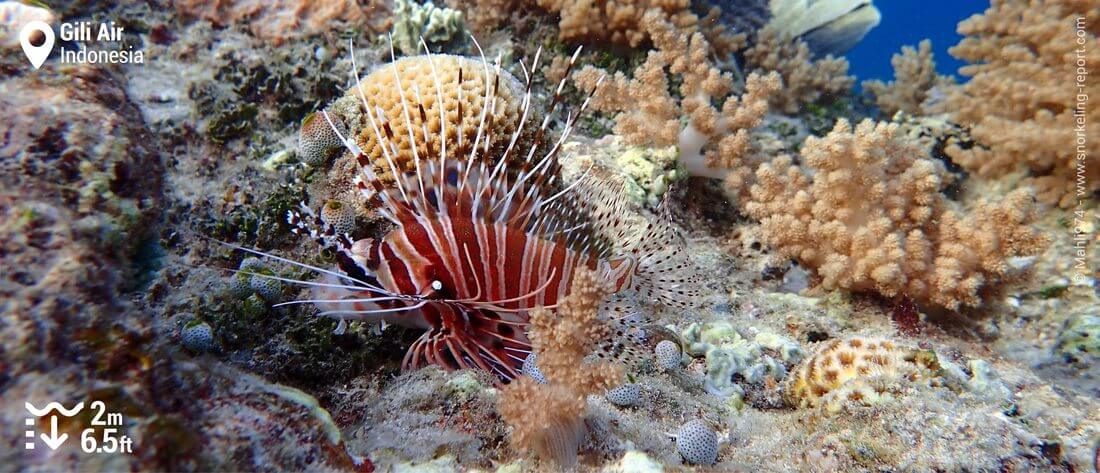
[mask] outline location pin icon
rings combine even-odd
[[[20,42],[23,50],[33,66],[36,70],[43,64],[51,52],[55,40],[55,36],[51,26],[42,21],[35,20],[27,23],[22,29],[20,33]]]

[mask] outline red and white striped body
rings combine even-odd
[[[341,272],[324,271],[328,279],[313,285],[313,299],[324,315],[344,320],[380,321],[427,329],[405,355],[404,368],[413,368],[431,363],[448,368],[478,368],[493,372],[505,380],[514,378],[531,349],[526,333],[529,311],[539,307],[553,310],[560,299],[568,295],[574,273],[582,266],[602,274],[617,289],[638,289],[643,298],[677,304],[690,299],[690,288],[670,273],[685,267],[680,249],[670,244],[668,226],[654,222],[631,238],[622,217],[622,190],[585,175],[566,186],[557,174],[556,156],[587,101],[565,120],[565,129],[544,157],[533,156],[545,137],[548,120],[543,120],[532,149],[507,149],[502,156],[479,156],[478,142],[445,144],[434,159],[421,157],[414,172],[399,173],[394,183],[384,183],[373,173],[372,164],[353,141],[339,137],[358,162],[362,174],[356,183],[372,208],[392,223],[392,230],[379,238],[352,242],[348,235],[338,235],[303,205],[303,214],[292,211],[288,221],[336,252]],[[394,139],[388,121],[401,119],[364,105],[378,142],[387,143]],[[414,101],[408,108],[419,111],[423,120],[432,108]],[[611,242],[635,241],[634,246],[614,252]],[[555,110],[560,102],[560,84],[548,108]],[[486,84],[485,103],[492,103],[491,88]],[[524,118],[531,98],[528,78]],[[340,134],[328,115],[324,115],[335,133]]]

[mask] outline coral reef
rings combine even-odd
[[[127,311],[121,295],[141,282],[135,261],[146,246],[156,244],[151,231],[161,209],[162,162],[156,150],[158,141],[144,126],[137,109],[127,98],[118,76],[96,67],[75,66],[61,73],[46,67],[39,73],[13,77],[0,83],[0,105],[12,113],[0,126],[0,189],[0,220],[2,276],[0,314],[0,370],[14,373],[65,365],[58,355],[67,360],[92,355],[98,348],[106,355],[118,349],[118,357],[133,347],[120,340],[117,348],[106,348],[90,341],[133,338],[136,344],[145,324],[116,313]]]
[[[759,220],[765,241],[781,253],[818,272],[823,288],[876,292],[888,297],[902,297],[951,309],[980,304],[983,293],[1012,275],[1007,260],[1012,257],[1038,254],[1050,240],[1030,226],[1037,216],[1026,191],[1011,192],[1001,203],[982,202],[969,212],[952,211],[942,192],[945,183],[943,169],[898,132],[898,125],[864,121],[854,129],[842,119],[825,138],[808,138],[802,148],[802,160],[812,174],[791,163],[790,157],[781,157],[757,169],[757,182],[751,189],[752,201],[745,206],[748,213]]]
[[[802,39],[816,56],[842,55],[862,40],[864,36],[880,22],[882,16],[871,0],[770,0],[771,18],[767,26],[777,29],[783,36]]]
[[[510,439],[516,450],[537,453],[539,457],[567,468],[577,465],[577,451],[585,433],[583,418],[587,409],[587,396],[612,388],[621,376],[619,368],[608,362],[597,361],[587,362],[585,358],[613,336],[612,328],[598,316],[600,305],[610,291],[594,272],[582,271],[574,275],[571,293],[559,304],[555,315],[545,310],[536,310],[531,316],[530,337],[534,351],[539,354],[538,365],[548,383],[542,385],[532,378],[519,378],[501,390],[499,414],[512,429]]]
[[[437,97],[431,62],[413,56],[397,88],[383,31],[409,12],[391,15],[391,2],[206,0],[123,2],[81,0],[52,6],[64,21],[116,20],[147,63],[91,67],[52,60],[34,71],[15,46],[0,53],[0,103],[9,112],[0,127],[0,432],[0,464],[27,471],[539,471],[574,466],[581,471],[869,471],[1092,471],[1100,430],[1097,270],[1099,220],[1087,199],[1082,212],[1036,211],[1019,178],[1073,205],[1076,189],[1044,185],[1075,176],[1073,94],[1051,86],[1057,76],[1074,86],[1079,37],[1092,64],[1096,38],[1095,0],[995,0],[987,13],[963,24],[968,37],[955,51],[971,62],[972,84],[939,84],[923,45],[897,54],[895,82],[869,86],[898,124],[856,123],[872,111],[832,82],[787,77],[817,73],[811,53],[822,54],[814,33],[789,33],[787,70],[741,63],[745,39],[769,20],[767,0],[555,2],[544,10],[531,0],[452,0],[490,59],[502,55],[501,68],[463,67],[463,93]],[[309,289],[269,277],[314,281],[309,271],[230,249],[201,235],[331,269],[334,255],[289,234],[285,213],[305,200],[328,223],[362,240],[387,231],[349,182],[355,167],[320,110],[365,150],[376,135],[357,88],[345,88],[352,64],[343,53],[350,38],[372,114],[380,107],[395,135],[421,135],[420,103],[431,135],[442,134],[437,111],[447,110],[447,154],[471,142],[483,109],[498,108],[487,158],[499,155],[518,126],[524,91],[518,60],[542,46],[542,71],[531,71],[533,104],[543,103],[566,72],[573,45],[584,43],[576,64],[595,66],[561,87],[562,108],[573,112],[604,70],[609,115],[582,116],[559,158],[564,184],[587,169],[629,191],[622,221],[642,222],[659,200],[661,217],[687,235],[688,256],[700,272],[698,305],[688,309],[648,304],[643,294],[609,296],[591,276],[555,312],[536,310],[532,336],[539,340],[519,379],[506,387],[483,370],[399,370],[414,330],[315,317]],[[64,419],[57,428],[70,439],[55,451],[25,448],[26,403],[93,401],[125,416],[118,432],[134,438],[134,454],[82,453],[79,440],[92,415]],[[461,57],[433,56],[444,90],[452,89]],[[458,33],[431,46],[447,54],[476,54]],[[635,323],[623,353],[600,343],[620,338],[617,316]],[[774,1],[812,11],[869,1]],[[844,20],[816,31],[842,37],[862,28]],[[784,98],[783,80],[819,94]],[[394,162],[412,166],[412,148],[400,147]],[[415,150],[421,158],[441,152],[440,140]],[[727,191],[688,174],[726,179]],[[532,110],[525,131],[537,128],[544,110]],[[411,126],[406,127],[399,92],[409,101]],[[621,367],[600,357],[637,356]],[[31,421],[44,434],[51,423],[41,417]],[[376,152],[376,171],[392,172]],[[1010,284],[1031,272],[1029,286]]]
[[[250,32],[257,37],[272,42],[277,46],[287,41],[332,30],[337,25],[343,24],[349,27],[364,27],[376,32],[385,31],[388,27],[388,14],[390,10],[386,1],[373,2],[363,5],[354,0],[278,0],[273,2],[260,0],[173,0],[174,7],[182,16],[203,19],[220,27],[236,24],[248,25]]]
[[[578,42],[596,38],[607,40],[613,43],[635,47],[640,46],[652,33],[646,23],[653,20],[646,20],[645,16],[653,16],[678,28],[689,28],[698,24],[698,17],[691,12],[689,0],[535,0],[534,3],[548,12],[559,16],[559,38],[564,41]]]
[[[394,47],[406,55],[414,55],[422,51],[421,38],[429,47],[450,41],[457,36],[461,38],[464,29],[463,13],[454,9],[437,7],[430,1],[418,5],[414,0],[394,0],[392,38]]]
[[[830,55],[814,60],[808,47],[805,42],[769,25],[757,31],[754,44],[743,52],[748,69],[763,72],[779,72],[784,87],[769,95],[770,106],[789,114],[797,113],[801,107],[817,102],[824,97],[841,93],[850,89],[854,83],[854,77],[848,76],[848,61],[843,58],[835,58]]]
[[[477,37],[488,37],[507,22],[516,11],[517,0],[446,0],[446,6],[462,12],[465,23]]]
[[[939,109],[950,114],[958,122],[971,125],[970,133],[975,143],[955,143],[947,148],[947,154],[962,167],[981,176],[996,177],[1019,171],[1028,171],[1026,182],[1035,188],[1040,201],[1065,207],[1076,206],[1077,201],[1100,188],[1100,167],[1090,152],[1089,143],[1100,136],[1100,107],[1091,106],[1082,97],[1100,97],[1100,83],[1085,78],[1081,64],[1100,64],[1100,24],[1094,20],[1079,20],[1093,14],[1100,5],[1096,0],[996,0],[984,13],[975,15],[959,24],[959,32],[967,37],[948,51],[954,56],[970,63],[959,70],[971,79],[950,90]],[[1080,86],[1067,86],[1067,80]]]
[[[877,105],[883,114],[891,116],[900,111],[915,115],[924,115],[926,111],[923,105],[929,98],[934,88],[943,91],[955,83],[952,77],[937,75],[932,52],[931,40],[922,40],[917,49],[907,46],[903,46],[901,53],[894,55],[891,60],[894,71],[895,81],[888,83],[876,80],[863,82],[862,87],[874,96]]]
[[[656,50],[650,51],[645,62],[635,70],[632,79],[618,72],[607,79],[594,96],[593,109],[617,113],[615,131],[631,144],[660,147],[677,145],[681,160],[692,175],[725,178],[730,188],[741,189],[752,168],[750,131],[759,125],[768,109],[766,101],[780,89],[779,75],[749,75],[742,96],[731,95],[732,78],[715,67],[699,67],[707,64],[708,44],[701,33],[689,35],[680,32],[657,15],[647,13],[642,24],[651,34]],[[587,66],[576,73],[576,81],[582,89],[591,90],[606,72],[591,66]],[[680,75],[681,81],[677,91],[684,99],[678,103],[665,74]],[[681,126],[681,117],[687,117],[687,126]],[[722,103],[720,110],[712,106],[714,102]]]

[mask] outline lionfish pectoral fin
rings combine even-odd
[[[657,217],[640,225],[628,217],[625,182],[611,181],[589,176],[577,192],[567,198],[567,207],[577,209],[586,217],[588,234],[597,237],[597,243],[586,243],[605,263],[606,274],[622,288],[636,290],[644,301],[653,301],[675,307],[686,308],[693,306],[697,300],[698,276],[673,225],[667,195],[658,208]]]

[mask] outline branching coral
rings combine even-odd
[[[678,27],[696,27],[699,18],[691,12],[689,0],[534,0],[539,7],[551,13],[559,15],[559,38],[564,41],[576,42],[597,39],[631,47],[637,47],[647,39],[644,16],[654,15]]]
[[[981,202],[973,212],[961,213],[947,209],[947,203],[941,191],[945,184],[943,168],[900,133],[897,125],[864,121],[854,129],[842,119],[826,138],[808,138],[801,149],[806,170],[792,164],[790,157],[781,157],[757,169],[757,182],[751,188],[752,201],[745,206],[749,215],[760,220],[765,241],[782,254],[818,271],[823,288],[876,292],[888,297],[907,297],[918,302],[952,309],[980,304],[983,292],[1008,275],[1008,257],[1037,254],[1048,242],[1029,225],[1036,217],[1029,194],[1023,191],[1014,192],[998,203]]]
[[[652,146],[678,145],[682,160],[692,174],[726,179],[735,188],[741,188],[751,169],[747,160],[750,153],[750,131],[760,124],[768,109],[768,101],[781,87],[779,76],[773,73],[765,76],[754,74],[747,78],[743,96],[729,95],[733,87],[731,76],[708,64],[707,57],[709,46],[702,33],[686,34],[680,32],[658,15],[650,13],[643,20],[656,48],[648,54],[647,60],[635,70],[633,79],[618,72],[606,80],[592,102],[595,109],[607,112],[617,112],[615,131],[633,144]],[[576,81],[582,89],[591,90],[606,72],[589,66],[577,72]],[[681,78],[679,89],[680,101],[673,97],[666,71]],[[724,97],[724,102],[720,111],[710,104]],[[687,126],[681,126],[681,116],[687,116]]]
[[[829,56],[814,61],[808,46],[800,39],[788,37],[772,26],[766,26],[758,31],[754,45],[745,51],[745,60],[750,70],[778,72],[782,77],[784,87],[780,93],[771,95],[770,102],[772,106],[786,113],[796,113],[802,105],[812,103],[820,99],[823,95],[836,94],[850,89],[854,83],[854,78],[847,75],[848,63],[846,59]]]
[[[932,46],[930,40],[922,40],[917,50],[907,45],[903,47],[901,53],[893,55],[891,62],[894,70],[895,81],[888,83],[876,80],[862,82],[863,88],[875,96],[877,105],[885,115],[892,116],[899,111],[917,115],[926,113],[922,104],[928,99],[934,87],[943,88],[954,82],[950,77],[937,75],[932,52]]]
[[[612,328],[599,318],[599,306],[610,291],[610,287],[593,272],[583,271],[574,276],[571,293],[559,305],[555,314],[543,309],[532,312],[529,337],[538,356],[539,367],[548,384],[542,384],[529,377],[521,377],[501,390],[500,415],[512,428],[511,442],[519,450],[536,452],[540,458],[553,460],[563,467],[575,466],[577,452],[584,433],[583,417],[587,408],[586,396],[604,391],[616,385],[621,377],[619,369],[611,363],[584,361],[585,357],[594,351],[600,343],[611,339]]]
[[[1100,64],[1100,21],[1096,16],[1100,0],[994,0],[989,9],[960,23],[958,31],[967,37],[950,50],[951,54],[970,63],[959,71],[972,79],[953,90],[943,103],[942,110],[953,114],[955,121],[972,125],[971,134],[977,144],[969,148],[959,144],[947,148],[947,154],[966,169],[982,176],[998,176],[1026,169],[1041,201],[1066,207],[1076,204],[1076,199],[1100,189],[1100,160],[1091,155],[1089,145],[1100,139],[1100,109],[1087,99],[1100,96],[1100,82],[1088,77],[1087,65]]]

